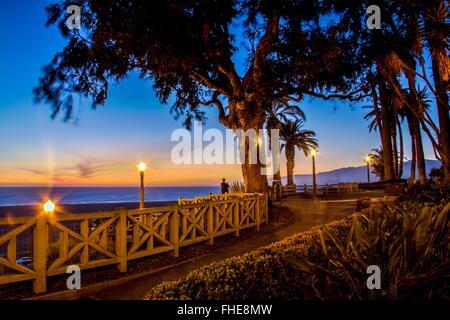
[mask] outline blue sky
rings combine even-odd
[[[36,0],[0,1],[0,32],[2,43],[0,54],[0,86],[1,90],[0,111],[0,184],[46,184],[99,185],[132,184],[135,179],[135,164],[141,160],[148,163],[150,172],[149,185],[166,185],[213,184],[225,174],[230,180],[239,179],[241,169],[237,166],[210,166],[207,170],[200,166],[174,166],[170,160],[170,151],[174,144],[169,138],[173,130],[181,127],[181,120],[176,120],[170,114],[168,105],[162,105],[155,96],[150,82],[145,82],[132,75],[124,81],[111,86],[107,102],[96,110],[92,110],[88,102],[76,111],[76,120],[64,123],[61,118],[50,120],[51,110],[48,105],[37,105],[33,103],[32,89],[36,86],[43,67],[64,44],[55,27],[46,28],[44,7],[49,1]],[[369,133],[363,116],[366,111],[356,105],[350,106],[349,102],[337,103],[307,98],[300,105],[307,117],[306,126],[316,132],[321,147],[317,163],[319,171],[325,171],[345,166],[363,165],[362,157],[379,145],[378,133]],[[310,171],[310,160],[297,152],[295,173],[305,173]],[[224,129],[217,121],[217,112],[213,109],[208,112],[209,120],[206,127]],[[425,138],[426,158],[434,158],[430,145]],[[406,157],[409,156],[410,142],[405,138]],[[241,60],[241,53],[237,53],[236,60]]]

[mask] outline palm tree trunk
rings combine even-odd
[[[430,11],[428,12],[434,16],[432,17],[426,14],[423,15],[424,19],[426,32],[425,33],[431,55],[433,76],[435,87],[437,108],[439,127],[439,134],[438,139],[440,147],[440,155],[442,159],[444,170],[444,185],[450,185],[450,126],[449,103],[446,85],[448,83],[450,75],[450,59],[447,53],[448,44],[447,39],[448,35],[443,27],[439,29],[440,26],[445,24],[445,16],[440,9],[445,9],[445,2],[441,0],[432,0],[429,5]],[[438,20],[438,24],[431,20],[434,18]],[[441,13],[438,18],[438,12]]]
[[[403,174],[404,156],[404,152],[403,135],[400,121],[399,120],[397,116],[397,125],[399,136],[399,145],[400,149],[399,160],[399,178],[402,178]]]
[[[415,179],[416,167],[416,156],[417,158],[416,151],[416,145],[415,130],[413,122],[416,119],[411,116],[407,116],[408,127],[410,135],[411,141],[411,152],[410,173],[410,178],[409,180],[411,184]]]
[[[420,183],[423,184],[427,182],[427,178],[426,169],[425,159],[423,147],[422,137],[419,123],[417,119],[414,119],[415,125],[416,150],[417,162],[418,174]]]
[[[295,146],[288,143],[287,143],[285,148],[285,153],[287,161],[287,185],[292,185],[294,184],[293,177],[293,172],[295,164]]]
[[[416,170],[416,156],[417,158],[416,151],[416,141],[415,136],[412,135],[411,138],[411,151],[410,176],[410,182],[412,182],[415,180]]]
[[[394,172],[393,153],[391,136],[392,134],[391,124],[392,118],[392,114],[388,105],[386,101],[385,92],[385,85],[382,79],[381,81],[380,79],[379,84],[381,111],[382,125],[381,130],[383,154],[384,170],[384,179],[389,180],[394,178]]]
[[[412,150],[413,158],[411,164],[411,179],[415,179],[415,168],[417,164],[418,169],[419,183],[426,183],[426,172],[422,138],[419,120],[416,115],[412,114],[408,119],[408,123],[409,129],[411,136],[412,146]],[[410,57],[411,58],[407,61],[409,68],[406,72],[407,79],[410,92],[410,107],[415,111],[419,110],[419,104],[418,97],[415,84],[415,74],[410,70],[415,70],[416,66],[414,58]]]
[[[394,118],[394,123],[392,123],[392,144],[393,150],[392,157],[393,155],[394,174],[395,178],[398,179],[399,177],[399,168],[398,153],[397,138],[396,121],[397,115],[395,115]]]
[[[273,181],[279,181],[281,184],[281,174],[280,167],[278,167],[278,171],[273,174]],[[272,141],[273,139],[273,137],[271,133],[271,129],[276,129],[274,128],[268,128],[269,147],[269,150],[274,151],[270,148],[272,147],[272,143],[276,141]],[[275,142],[279,144],[279,141],[277,141]]]

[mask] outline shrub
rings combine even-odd
[[[400,199],[398,201],[373,208],[366,209],[343,220],[304,232],[239,257],[235,257],[206,266],[192,272],[178,281],[165,283],[156,287],[147,294],[146,299],[265,299],[422,299],[448,297],[450,292],[445,278],[450,272],[448,218],[450,204],[441,202],[432,205]],[[368,290],[366,283],[368,276],[367,265],[377,264],[381,269],[382,290]]]
[[[235,181],[231,183],[230,188],[230,192],[233,193],[244,193],[245,191],[245,186],[243,182],[239,181]]]
[[[312,261],[305,257],[301,257],[293,262],[300,270],[314,273],[318,279],[322,279],[320,285],[326,283],[324,292],[318,292],[318,298],[332,297],[333,289],[350,285],[349,299],[402,299],[444,297],[449,292],[445,282],[450,270],[449,249],[448,216],[450,209],[450,203],[441,209],[407,202],[402,205],[398,203],[382,211],[368,210],[367,215],[354,215],[351,229],[346,237],[339,239],[327,230],[318,229],[320,241],[313,243],[321,253],[319,261]],[[381,281],[383,290],[367,290],[365,283],[368,276],[366,272],[369,265],[378,265],[381,270]]]
[[[193,271],[178,281],[162,283],[147,294],[146,299],[207,299],[228,300],[255,299],[294,299],[314,296],[313,287],[302,284],[309,281],[311,275],[305,272],[299,272],[291,261],[295,255],[292,251],[293,246],[306,254],[312,249],[311,240],[317,236],[317,230],[311,230],[244,255],[213,263]],[[331,224],[324,227],[334,233],[338,234],[349,227],[349,220]]]

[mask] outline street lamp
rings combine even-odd
[[[369,184],[370,182],[370,164],[371,158],[368,154],[368,157],[367,155],[365,159],[367,166],[367,180]]]
[[[312,162],[313,180],[313,192],[314,198],[317,194],[317,190],[316,177],[315,158],[317,155],[317,150],[313,149],[310,152],[310,153],[312,157]]]
[[[142,162],[138,164],[138,169],[140,173],[140,209],[144,209],[145,205],[144,204],[144,173],[147,168],[146,164]]]
[[[54,203],[50,200],[48,200],[43,206],[44,212],[48,215],[50,215],[54,213],[56,207]]]

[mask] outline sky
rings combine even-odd
[[[239,165],[175,165],[171,160],[171,150],[177,144],[170,139],[173,131],[182,127],[182,120],[174,118],[170,113],[170,106],[161,104],[154,94],[151,83],[142,81],[132,74],[122,82],[111,84],[108,99],[104,105],[93,110],[87,102],[77,109],[74,120],[65,123],[61,117],[51,120],[51,106],[34,103],[32,91],[37,85],[43,68],[65,44],[55,27],[45,27],[46,16],[44,10],[49,1],[39,0],[0,1],[0,34],[2,41],[0,56],[0,185],[60,185],[85,186],[134,185],[138,183],[137,163],[141,161],[147,163],[146,181],[149,186],[175,185],[216,185],[223,176],[230,181],[241,180],[241,170]],[[316,167],[319,172],[344,167],[364,165],[363,157],[379,144],[379,133],[369,133],[363,117],[366,112],[360,105],[352,105],[347,102],[327,102],[319,99],[307,98],[299,104],[307,116],[306,128],[316,131],[320,146]],[[311,173],[311,159],[297,151],[294,173]],[[217,128],[223,131],[224,127],[218,123],[216,110],[212,109],[207,111],[208,120],[203,129]],[[425,157],[435,159],[430,144],[425,139]],[[410,143],[405,138],[406,157],[409,157]],[[238,61],[243,59],[243,52],[238,52],[234,58]],[[284,161],[281,174],[286,174]]]

